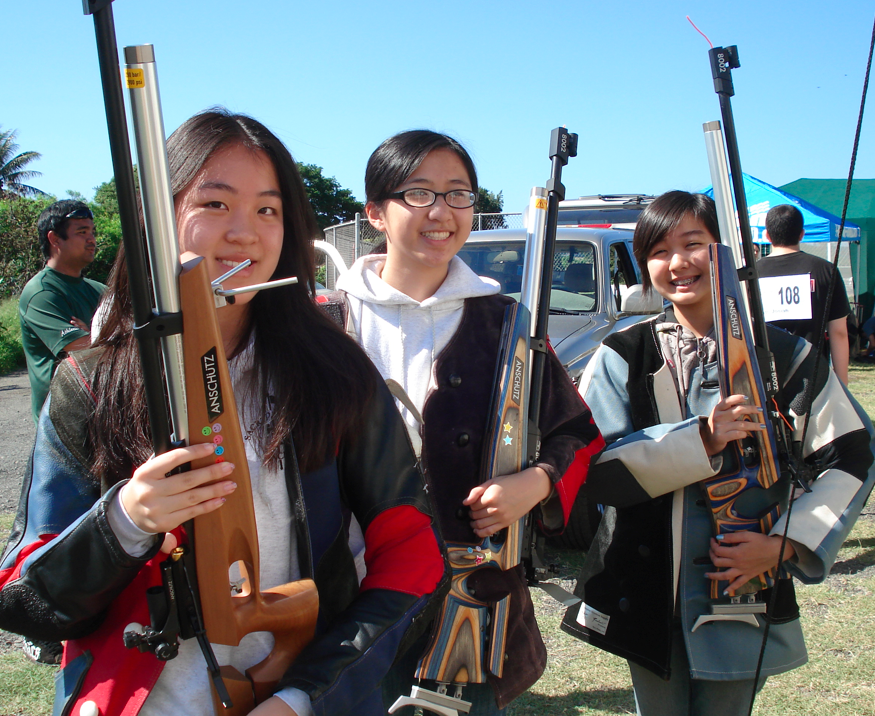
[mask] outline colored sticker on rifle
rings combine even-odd
[[[581,603],[577,618],[578,623],[601,635],[605,635],[607,630],[610,619],[608,615],[600,612],[585,603]]]
[[[505,432],[506,432],[510,433],[513,427],[510,423],[506,423],[503,427]]]
[[[201,432],[205,436],[209,436],[212,432],[212,431],[210,427],[204,427]]]
[[[813,287],[810,274],[800,274],[800,275],[765,277],[759,279],[760,289],[764,311],[764,317],[767,322],[782,320],[811,320],[812,313],[811,295],[813,291]]]
[[[223,442],[223,437],[220,435],[216,435],[213,439],[214,444],[219,445]]]
[[[126,86],[130,89],[141,89],[145,87],[144,72],[142,69],[125,69]]]
[[[547,198],[536,198],[535,203],[535,208],[542,210],[547,210]]]
[[[213,432],[216,433],[221,432],[222,428],[221,424],[217,423],[215,423],[212,427]]]
[[[508,446],[512,445],[512,438],[509,436],[505,436],[504,438],[504,442],[506,446]]]

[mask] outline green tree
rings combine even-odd
[[[37,226],[39,214],[55,199],[51,197],[43,197],[36,199],[28,199],[8,194],[5,198],[0,198],[0,298],[18,295],[28,280],[43,268],[44,260],[39,247]]]
[[[94,200],[90,205],[94,214],[95,230],[98,242],[98,249],[94,261],[87,270],[87,275],[92,279],[106,283],[120,245],[122,241],[122,232],[115,177],[95,188]],[[139,187],[137,168],[134,166],[134,174],[135,186]]]
[[[356,213],[364,212],[364,204],[355,199],[350,190],[343,188],[334,177],[326,177],[321,167],[311,164],[305,164],[298,162],[297,166],[302,178],[320,229],[354,219]]]
[[[34,197],[45,196],[45,192],[24,183],[40,176],[41,172],[25,169],[25,167],[42,156],[37,152],[30,151],[18,153],[19,146],[15,142],[16,130],[0,131],[0,198],[11,196]]]
[[[481,186],[479,190],[478,200],[475,206],[474,230],[498,229],[507,227],[504,217],[499,215],[503,212],[503,192],[501,191],[496,194]],[[497,214],[497,216],[476,216],[476,214]]]
[[[496,194],[481,186],[479,189],[479,195],[477,203],[475,205],[475,213],[503,213],[503,190]]]

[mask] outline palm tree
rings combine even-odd
[[[0,199],[10,195],[17,196],[44,196],[45,192],[23,183],[42,175],[37,171],[24,169],[28,164],[41,157],[40,153],[31,151],[18,153],[19,146],[15,142],[16,130],[0,131]]]

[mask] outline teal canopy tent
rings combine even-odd
[[[748,208],[752,237],[755,242],[765,243],[765,216],[772,207],[783,204],[794,204],[803,214],[805,234],[803,242],[837,242],[841,222],[840,218],[824,210],[745,173],[743,175],[745,192]],[[860,241],[860,227],[850,222],[845,222],[843,241]],[[713,197],[713,188],[709,185],[702,193]]]

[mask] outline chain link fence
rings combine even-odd
[[[375,252],[385,241],[385,235],[377,230],[360,214],[356,214],[354,220],[324,228],[324,240],[336,248],[349,268],[359,257]],[[487,214],[475,214],[472,223],[472,231],[509,228],[523,228],[522,213],[489,213]],[[338,274],[337,270],[332,261],[326,260],[325,287],[333,290]]]

